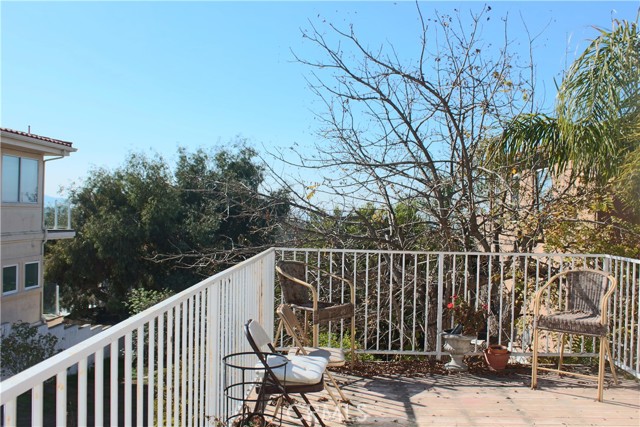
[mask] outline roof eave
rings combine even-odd
[[[64,145],[61,143],[56,143],[42,140],[37,138],[19,134],[5,131],[0,131],[3,140],[7,139],[11,139],[13,145],[23,148],[32,149],[36,149],[45,155],[62,156],[69,156],[71,152],[75,152],[78,150],[70,146]]]

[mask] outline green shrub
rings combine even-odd
[[[38,328],[25,322],[13,323],[11,332],[1,340],[1,352],[0,359],[2,366],[2,373],[5,375],[14,375],[54,355],[58,352],[55,348],[58,342],[58,338],[49,333],[43,334],[38,334]]]
[[[127,295],[127,300],[125,304],[131,315],[134,315],[141,312],[173,295],[172,291],[165,289],[159,291],[141,288],[136,288],[129,291]]]
[[[341,341],[340,338],[340,333],[332,332],[334,333],[320,332],[318,339],[319,347],[327,347],[342,348],[345,350],[345,354],[347,361],[351,361],[351,353],[350,355],[351,341],[350,334],[345,330]],[[374,355],[368,354],[358,354],[358,359],[360,362],[376,360],[375,359]],[[356,341],[355,346],[356,351],[362,346]]]

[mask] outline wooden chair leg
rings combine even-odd
[[[332,374],[328,371],[328,370],[324,372],[328,375],[327,376],[337,390],[343,402],[350,404],[351,404],[351,400],[346,397],[341,389],[335,380]]]
[[[283,409],[284,405],[283,404],[283,400],[284,400],[282,396],[281,396],[276,399],[276,405],[274,411],[274,416],[277,420],[278,415],[278,411]],[[282,419],[282,413],[280,416],[280,419]]]
[[[560,332],[562,333],[559,333],[560,338],[559,341],[559,352],[558,371],[562,370],[563,361],[564,349],[565,333]]]
[[[531,386],[532,389],[536,389],[537,385],[537,378],[538,356],[539,334],[539,330],[535,327],[533,334],[533,348],[532,363]]]
[[[606,349],[605,351],[606,341],[607,341],[605,337],[600,337],[599,365],[598,378],[598,399],[597,397],[598,402],[602,402],[603,398],[604,378],[604,371],[606,360],[605,362]]]
[[[608,338],[605,338],[606,342],[605,350],[607,354],[607,357],[609,361],[610,367],[615,384],[618,385],[619,383],[616,371],[615,366],[610,349],[610,344]]]
[[[354,364],[358,363],[358,358],[355,352],[355,338],[356,340],[355,333],[355,316],[351,317],[351,340],[350,338],[351,346],[351,363]]]
[[[313,347],[317,347],[320,345],[318,344],[319,338],[319,323],[313,325],[313,338],[312,336]]]
[[[338,408],[340,411],[344,421],[347,422],[349,421],[348,416],[340,402],[337,400],[335,396],[331,390],[327,381],[325,379],[325,389],[334,403]],[[334,385],[340,393],[341,394],[339,387],[336,386],[334,381]],[[328,371],[324,373],[328,373]]]
[[[277,343],[279,340],[280,335],[282,331],[282,329],[284,325],[282,320],[280,320],[275,334],[273,338],[274,343]]]

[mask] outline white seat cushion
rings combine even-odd
[[[344,365],[346,360],[345,355],[343,349],[339,348],[323,347],[304,347],[305,352],[308,356],[328,358],[328,367],[336,367]],[[289,355],[303,355],[299,347],[291,347],[288,352]]]
[[[287,356],[288,362],[285,366],[277,367],[272,369],[277,379],[284,384],[316,384],[322,381],[323,375],[328,363],[328,358],[320,357],[297,355]],[[274,356],[272,355],[267,357],[267,363],[271,366],[281,365],[285,359],[281,356]],[[260,364],[255,366],[262,366]]]

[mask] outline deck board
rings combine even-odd
[[[592,381],[548,374],[539,376],[539,389],[530,390],[530,375],[522,372],[503,376],[479,375],[470,373],[452,374],[432,374],[416,378],[408,378],[403,376],[366,378],[341,374],[336,376],[346,394],[358,407],[349,407],[353,425],[359,427],[382,426],[413,427],[434,426],[640,426],[640,386],[635,379],[621,378],[621,384],[616,386],[608,379],[603,402],[596,402],[596,384]],[[321,394],[310,395],[313,404],[318,406],[327,426],[343,426],[341,420],[331,401],[326,401],[326,391]],[[290,419],[282,425],[300,425]]]

